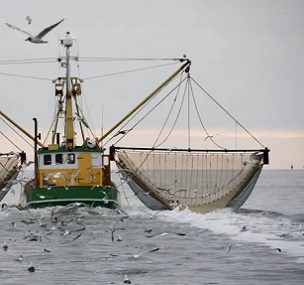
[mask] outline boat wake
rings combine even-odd
[[[274,212],[249,209],[242,209],[238,214],[227,208],[219,211],[206,214],[200,214],[194,213],[188,210],[181,211],[177,210],[170,211],[156,212],[155,218],[165,221],[190,224],[191,226],[211,231],[216,234],[223,234],[227,236],[231,239],[231,245],[238,245],[244,243],[254,243],[271,248],[275,254],[284,254],[290,256],[295,257],[297,262],[304,263],[303,247],[304,241],[304,227],[303,220],[304,216],[287,216]]]
[[[187,209],[181,211],[177,209],[170,211],[153,211],[144,206],[130,190],[126,189],[126,193],[122,195],[122,208],[130,216],[140,217],[142,219],[156,219],[160,221],[179,224],[186,224],[196,228],[210,231],[215,234],[220,235],[226,235],[231,241],[226,244],[227,252],[231,245],[243,244],[244,245],[250,243],[268,247],[276,254],[286,255],[295,258],[296,262],[304,263],[303,244],[304,246],[304,214],[285,215],[279,212],[245,208],[240,209],[237,213],[228,208],[221,210],[204,214],[194,213]],[[7,196],[10,205],[17,203],[17,194]],[[97,214],[99,213],[97,208]]]

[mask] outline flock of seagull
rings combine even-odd
[[[94,209],[88,208],[84,208],[80,203],[75,203],[64,207],[57,207],[53,209],[48,209],[48,213],[42,216],[42,211],[21,210],[9,207],[1,210],[6,212],[15,211],[22,213],[22,217],[14,221],[10,222],[10,227],[20,230],[24,230],[21,238],[15,234],[14,239],[11,238],[4,241],[3,246],[3,252],[16,252],[14,245],[19,240],[31,244],[34,242],[45,244],[43,241],[50,245],[49,241],[59,237],[59,243],[64,244],[74,242],[79,239],[88,228],[84,221],[85,215],[79,216],[77,209],[81,208],[87,210],[89,214]],[[116,215],[113,226],[105,228],[105,232],[110,233],[109,242],[123,242],[122,235],[117,233],[120,231],[126,230],[126,227],[121,227],[122,223],[129,218],[128,214],[121,209],[117,209],[112,213]],[[170,231],[154,233],[152,229],[148,228],[145,228],[143,233],[145,237],[150,238],[157,236],[164,236],[168,234],[173,234],[179,236],[184,236],[187,234],[183,233]],[[19,256],[14,258],[14,261],[23,262],[27,262],[28,265],[27,270],[32,273],[37,272],[36,268],[24,251]],[[127,258],[139,259],[142,255],[149,254],[159,251],[161,247],[153,247],[131,255],[126,255]],[[41,251],[42,249],[45,254],[53,252],[51,246],[44,247],[42,244]],[[122,257],[125,255],[112,253],[108,256],[112,258],[118,257]],[[131,282],[127,275],[125,275],[124,284],[131,284]],[[113,219],[110,219],[106,222],[109,222]]]
[[[23,210],[19,209],[22,214],[22,219],[11,222],[10,227],[22,229],[21,223],[25,227],[30,227],[24,231],[22,239],[26,242],[39,242],[46,240],[54,239],[56,232],[60,243],[63,244],[74,242],[82,237],[83,233],[88,231],[91,226],[84,224],[85,215],[79,216],[79,212],[74,212],[78,209],[84,206],[79,203],[75,203],[64,207],[59,207],[48,209],[48,214],[41,216],[42,212],[38,211]],[[129,218],[128,214],[121,209],[116,209],[115,211],[111,210],[116,216],[106,220],[106,224],[113,222],[112,226],[108,226],[103,230],[109,234],[109,242],[123,242],[122,235],[117,233],[127,230],[127,227],[122,227],[125,220]],[[134,254],[110,253],[108,258],[122,257],[138,259],[143,255],[152,254],[161,250],[160,246],[155,246]],[[149,239],[156,237],[156,236],[163,237],[170,234],[181,237],[187,236],[185,233],[172,231],[155,232],[150,228],[144,228],[143,236]],[[17,240],[7,239],[3,244],[3,252],[9,252],[11,247]],[[17,262],[25,262],[28,258],[24,252],[13,259]],[[33,273],[37,271],[32,262],[34,260],[28,260],[28,272]],[[226,252],[228,255],[236,247],[241,245],[237,243],[229,245]],[[43,247],[43,252],[47,254],[52,252],[51,246]],[[123,282],[126,284],[132,284],[128,276],[124,274],[124,278]],[[239,232],[243,233],[249,230],[246,226],[242,226]],[[5,208],[0,211],[18,211],[15,209]],[[279,253],[285,252],[283,249],[276,247],[275,250]],[[283,238],[293,233],[295,231],[278,236]],[[84,213],[89,213],[94,209],[88,208]],[[304,232],[300,231],[302,237]],[[86,235],[91,236],[92,232]]]

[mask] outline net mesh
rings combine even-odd
[[[10,179],[18,170],[18,163],[20,162],[20,158],[19,155],[1,154],[0,155],[0,185],[4,185],[6,181]]]
[[[184,151],[164,151],[152,150],[148,151],[136,150],[115,150],[117,166],[126,172],[132,180],[141,185],[142,189],[147,192],[150,191],[166,200],[170,206],[183,204],[192,207],[197,207],[218,202],[222,203],[221,207],[225,207],[237,193],[243,190],[245,186],[249,183],[257,171],[261,169],[262,165],[262,154],[255,152],[229,152],[215,153],[203,151],[194,152]]]

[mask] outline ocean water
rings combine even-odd
[[[0,211],[0,243],[9,245],[6,251],[0,249],[0,284],[24,285],[31,284],[123,284],[126,275],[132,284],[148,285],[165,284],[241,284],[254,285],[304,284],[304,170],[264,170],[251,196],[238,213],[226,209],[204,215],[192,213],[188,210],[155,212],[147,209],[125,185],[122,189],[122,210],[118,211],[96,208],[67,207],[20,211],[13,207]],[[6,201],[11,205],[19,194],[9,193]],[[27,271],[31,263],[35,268],[35,272]],[[22,255],[22,261],[16,260]]]

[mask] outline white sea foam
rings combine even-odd
[[[292,220],[292,218],[275,212],[270,212],[261,210],[243,211],[236,213],[229,208],[205,214],[194,213],[187,209],[182,211],[177,210],[157,212],[149,210],[140,202],[127,185],[124,186],[124,198],[122,202],[130,214],[159,219],[167,222],[186,223],[198,228],[209,230],[214,233],[227,235],[232,241],[248,243],[258,243],[272,248],[275,252],[295,257],[298,262],[304,263],[303,250],[303,246],[304,236],[302,235],[303,225]],[[277,249],[277,248],[281,249],[280,253]],[[244,226],[246,230],[242,230]],[[269,190],[267,195],[270,195]],[[129,201],[126,201],[126,196]],[[131,207],[127,204],[131,204]]]
[[[173,221],[179,223],[186,223],[198,228],[209,230],[216,234],[225,234],[233,241],[237,242],[252,243],[259,243],[268,246],[278,252],[277,248],[281,249],[280,254],[285,254],[291,256],[296,257],[298,262],[304,263],[303,252],[303,245],[304,237],[301,232],[303,226],[295,223],[287,217],[284,216],[270,217],[265,216],[265,212],[245,214],[232,212],[230,209],[226,209],[219,211],[206,214],[202,214],[194,213],[186,209],[183,211],[176,210],[163,212],[157,215],[157,218],[166,221]]]

